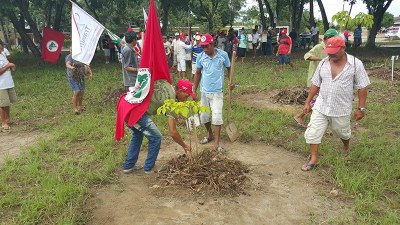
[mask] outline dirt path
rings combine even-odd
[[[12,130],[9,132],[0,132],[0,166],[4,163],[7,158],[13,158],[20,154],[21,154],[22,151],[26,146],[33,145],[38,138],[40,133],[36,132],[22,132],[15,130],[16,131]]]
[[[92,209],[92,218],[89,224],[200,224],[292,224],[319,223],[326,222],[339,217],[350,209],[352,204],[345,200],[341,192],[336,196],[329,192],[335,187],[324,179],[323,170],[315,172],[301,172],[300,167],[307,160],[283,149],[259,143],[244,144],[240,143],[222,143],[227,152],[228,157],[239,160],[248,165],[251,169],[249,175],[253,184],[253,188],[247,191],[247,195],[243,195],[236,197],[210,197],[197,195],[190,191],[174,187],[165,189],[154,188],[154,175],[138,175],[142,173],[125,175],[120,172],[119,183],[104,187],[98,190],[88,204]],[[159,157],[158,165],[182,152],[178,146],[170,141],[164,142]],[[146,155],[145,151],[140,154],[139,162],[143,162]]]

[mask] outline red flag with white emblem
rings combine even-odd
[[[56,64],[60,54],[64,41],[65,37],[63,33],[54,30],[47,27],[45,27],[43,31],[42,46],[42,59],[51,63]]]

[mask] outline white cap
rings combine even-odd
[[[175,36],[179,36],[179,33],[177,32],[176,31]]]

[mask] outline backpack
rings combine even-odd
[[[150,115],[156,115],[157,111],[158,108],[163,105],[165,100],[170,99],[175,99],[176,95],[175,91],[173,87],[168,81],[164,80],[158,80],[154,81],[154,91],[148,108],[146,112]]]

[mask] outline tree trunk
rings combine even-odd
[[[161,1],[162,7],[162,14],[161,18],[162,26],[161,31],[162,35],[166,35],[168,30],[169,16],[170,6],[171,6],[169,2],[167,1]]]
[[[35,44],[33,42],[31,38],[27,35],[25,31],[24,20],[21,14],[22,22],[24,23],[21,23],[13,12],[9,11],[8,16],[14,27],[17,31],[21,37],[23,49],[27,52],[26,45],[30,49],[34,56],[40,57],[41,55],[39,50]]]
[[[310,0],[310,16],[309,21],[310,27],[314,27],[315,20],[314,17],[314,0]]]
[[[304,5],[304,1],[306,0],[292,0],[290,5],[292,13],[291,18],[291,27],[298,31],[300,30],[301,19],[302,17]]]
[[[272,10],[271,5],[270,5],[268,0],[264,0],[264,4],[266,5],[266,9],[267,9],[270,21],[270,26],[273,27],[274,23],[274,14]]]
[[[33,20],[29,12],[28,8],[29,2],[25,2],[25,0],[18,0],[16,1],[21,12],[25,19],[28,23],[32,32],[36,42],[39,43],[41,43],[42,39],[42,37],[38,29],[36,24]],[[28,45],[29,47],[29,44]]]
[[[367,8],[370,14],[372,14],[374,18],[374,21],[373,26],[370,31],[368,35],[367,44],[366,42],[366,47],[375,47],[375,39],[379,29],[380,29],[381,23],[383,19],[384,14],[390,5],[392,1],[393,0],[388,0],[385,6],[383,1],[377,5],[372,6],[367,4]],[[373,11],[372,8],[372,7],[375,7]]]
[[[209,33],[213,33],[214,26],[213,28],[214,25],[212,16],[211,18],[207,18],[208,20],[208,31]]]
[[[55,16],[55,17],[53,29],[59,31],[60,29],[62,17],[63,8],[65,4],[65,0],[63,0],[56,3],[55,11],[56,9]]]
[[[10,48],[11,44],[10,41],[9,34],[6,24],[5,26],[4,18],[2,17],[0,17],[0,24],[2,31],[3,29],[4,38],[6,43],[10,43],[9,44],[8,48]]]
[[[262,27],[263,30],[266,29],[266,18],[264,13],[263,4],[262,0],[256,0],[258,1],[260,14]]]
[[[326,14],[323,4],[321,0],[317,0],[317,2],[319,6],[321,13],[323,23],[324,27],[324,31],[328,30],[329,28],[329,24]]]
[[[53,10],[53,1],[47,1],[46,8],[45,18],[46,22],[46,26],[49,27],[51,26],[52,8]]]

